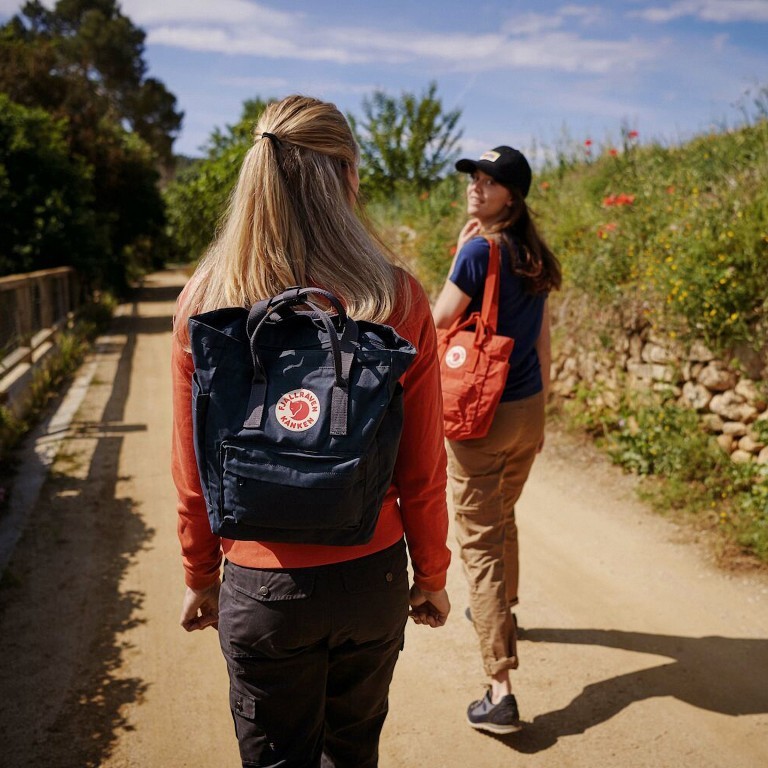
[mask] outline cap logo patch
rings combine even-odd
[[[467,353],[465,348],[460,345],[455,345],[448,350],[445,357],[445,363],[449,368],[454,369],[461,367],[465,362],[467,358]]]
[[[491,162],[495,162],[500,156],[500,153],[492,150],[488,150],[478,159],[482,160],[486,160]]]
[[[290,431],[297,432],[307,430],[316,423],[320,415],[320,402],[314,393],[307,389],[295,389],[283,395],[277,403],[275,409],[275,415],[280,425]]]

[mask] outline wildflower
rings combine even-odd
[[[546,181],[542,181],[540,185],[540,189],[544,191],[548,190],[550,187],[550,183]]]
[[[608,233],[613,232],[617,229],[617,222],[609,222],[597,229],[597,235],[599,239],[607,239]]]
[[[627,135],[629,139],[634,139],[638,138],[638,134],[639,135],[637,130],[630,130]]]
[[[425,191],[419,197],[420,200],[424,201],[428,199],[429,197],[429,193]]]
[[[632,205],[635,200],[635,196],[622,193],[618,195],[609,195],[604,198],[603,199],[602,203],[604,207],[623,206]]]
[[[456,247],[454,244],[449,250],[450,255],[452,256],[456,254]]]
[[[614,148],[610,148],[608,152],[609,155],[613,157],[615,157],[618,155],[618,151]]]

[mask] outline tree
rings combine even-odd
[[[92,262],[106,245],[103,231],[99,231],[92,211],[93,195],[90,169],[85,162],[70,155],[67,144],[65,126],[41,109],[29,109],[11,102],[6,95],[0,93],[0,275],[71,264],[88,272]],[[73,260],[66,260],[71,253]]]
[[[94,235],[104,246],[98,258],[89,262],[82,278],[87,285],[109,287],[121,293],[132,278],[151,264],[156,265],[167,248],[164,203],[158,188],[160,168],[168,169],[172,164],[172,143],[181,124],[182,114],[176,111],[176,100],[159,81],[145,77],[144,32],[121,13],[115,0],[59,0],[51,11],[36,1],[26,3],[20,12],[0,28],[0,88],[14,103],[31,108],[42,108],[62,125],[70,156],[83,161],[89,170],[90,188],[87,196],[92,202]],[[67,252],[55,256],[73,263],[78,259],[79,242],[73,239]],[[19,255],[29,244],[17,241],[9,251]],[[31,174],[41,169],[28,168]]]
[[[398,98],[392,97],[381,91],[376,91],[370,99],[364,99],[363,106],[365,120],[359,123],[353,116],[349,118],[361,149],[361,184],[366,194],[373,198],[388,198],[398,192],[417,193],[432,189],[455,159],[456,146],[463,133],[455,129],[461,114],[460,109],[444,113],[441,100],[437,96],[437,85],[433,82],[421,97],[405,92]]]
[[[124,122],[148,143],[161,165],[172,165],[172,144],[181,126],[183,113],[176,111],[176,99],[159,80],[145,77],[144,46],[145,33],[122,14],[115,0],[59,0],[51,11],[36,0],[27,3],[3,28],[0,37],[0,90],[9,94],[15,102],[29,106],[39,106],[57,115],[74,117],[76,108],[89,107],[79,122],[90,122],[106,116],[118,122]]]
[[[253,141],[252,130],[268,103],[258,98],[244,102],[241,118],[236,124],[226,126],[224,130],[216,128],[211,135],[205,148],[206,157],[192,164],[179,174],[178,178],[168,186],[165,192],[171,236],[180,252],[179,257],[185,260],[194,260],[200,257],[213,238],[226,208],[227,201],[235,185],[242,162]]]

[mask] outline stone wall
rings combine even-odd
[[[768,449],[757,428],[768,421],[768,362],[761,356],[751,358],[748,366],[734,354],[730,360],[718,359],[704,344],[697,342],[687,347],[657,333],[642,321],[641,313],[629,311],[624,316],[619,312],[579,322],[566,306],[560,306],[553,316],[552,394],[557,397],[572,398],[584,390],[595,405],[613,410],[618,408],[625,393],[655,393],[659,398],[672,401],[698,412],[702,429],[712,434],[734,462],[768,463]],[[579,327],[578,338],[573,333]]]

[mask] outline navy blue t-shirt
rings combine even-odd
[[[519,400],[534,395],[543,389],[540,364],[535,345],[541,330],[546,294],[534,295],[526,292],[522,279],[512,273],[507,248],[502,244],[501,273],[497,334],[512,337],[515,341],[510,360],[510,369],[501,401]],[[480,311],[488,265],[490,247],[486,238],[476,237],[466,243],[460,251],[450,279],[462,292],[472,297],[467,312]]]

